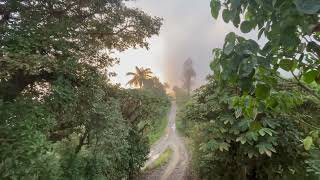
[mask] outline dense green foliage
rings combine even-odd
[[[309,87],[304,85],[303,82],[308,84],[313,82],[320,83],[319,79],[320,75],[319,71],[320,41],[320,28],[319,20],[320,2],[312,0],[276,0],[270,1],[242,0],[244,1],[236,0],[227,1],[212,0],[211,5],[213,15],[216,19],[221,6],[224,7],[222,15],[225,22],[231,21],[237,28],[240,24],[241,31],[245,33],[257,28],[259,31],[258,37],[265,35],[267,41],[262,48],[253,40],[247,40],[230,32],[227,36],[223,49],[215,49],[214,52],[215,59],[211,65],[216,77],[223,84],[230,83],[239,85],[242,94],[248,94],[252,93],[256,90],[259,97],[264,99],[270,96],[270,90],[277,85],[277,81],[274,77],[279,75],[279,69],[292,73],[296,84],[306,91],[320,100],[319,96],[314,90]],[[240,15],[245,16],[241,23]]]
[[[179,107],[183,106],[187,101],[189,98],[190,97],[186,91],[182,88],[176,86],[172,88],[174,89],[173,90],[177,105]]]
[[[147,138],[144,134],[145,128],[164,113],[158,107],[168,107],[169,101],[165,94],[156,93],[151,90],[127,90],[110,84],[109,77],[112,73],[107,68],[118,62],[111,55],[114,50],[122,51],[129,48],[148,47],[146,39],[158,33],[161,23],[159,18],[150,17],[138,9],[126,7],[122,0],[86,0],[82,1],[70,0],[12,0],[0,2],[0,118],[0,179],[112,179],[131,178],[141,169],[147,156],[149,147]]]
[[[272,109],[269,107],[263,112],[259,112],[255,120],[235,110],[242,102],[252,107],[255,102],[247,96],[237,97],[237,88],[230,87],[222,91],[213,78],[208,84],[199,89],[192,99],[188,102],[183,110],[183,116],[180,118],[185,121],[187,131],[186,134],[192,138],[194,151],[193,155],[194,167],[196,171],[202,179],[271,179],[291,179],[295,178],[299,179],[304,178],[307,173],[307,165],[305,162],[308,158],[301,141],[304,137],[305,133],[309,127],[300,120],[306,116],[312,117],[319,114],[315,114],[315,111],[319,111],[320,106],[308,101],[307,97],[294,90],[289,90],[271,93],[274,98],[281,102]],[[314,105],[314,109],[310,109],[310,105]]]
[[[162,116],[160,116],[157,120],[153,121],[147,129],[147,137],[148,135],[150,145],[152,145],[158,141],[166,132],[168,123],[168,115],[170,107],[168,106],[162,106],[164,107],[160,107],[162,112]]]
[[[254,40],[248,40],[233,33],[229,33],[226,37],[223,49],[213,49],[214,59],[210,66],[214,73],[208,84],[198,90],[194,97],[186,106],[182,119],[186,121],[187,127],[194,143],[194,166],[201,179],[302,179],[313,178],[319,171],[319,103],[320,97],[318,92],[319,86],[320,68],[320,31],[320,1],[308,0],[272,0],[268,1],[254,0],[211,0],[212,17],[217,18],[221,9],[224,22],[231,22],[243,32],[247,33],[254,29],[259,29],[258,38],[266,36],[266,42],[262,47]],[[292,79],[282,77],[280,71],[286,71],[291,73]]]

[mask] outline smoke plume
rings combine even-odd
[[[153,61],[161,62],[161,70],[163,74],[164,81],[169,82],[172,86],[176,85],[182,87],[183,83],[182,79],[184,62],[188,57],[192,57],[194,70],[197,73],[197,77],[194,81],[194,87],[197,87],[205,83],[206,76],[211,73],[209,65],[212,60],[211,54],[213,48],[222,47],[223,45],[226,34],[233,31],[240,35],[239,30],[235,29],[232,24],[227,24],[222,21],[221,17],[217,20],[213,19],[210,12],[210,0],[135,0],[134,6],[138,7],[152,15],[161,17],[165,20],[159,37],[161,44],[161,54]],[[256,33],[252,33],[246,36],[252,37]]]

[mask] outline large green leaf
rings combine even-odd
[[[224,143],[219,144],[219,150],[223,152],[224,151],[228,151],[230,147],[231,146],[227,143],[223,142]]]
[[[225,41],[235,44],[236,36],[237,35],[233,32],[230,33],[226,36]]]
[[[269,156],[270,157],[272,156],[272,152],[274,152],[275,154],[276,151],[272,145],[273,144],[261,143],[259,144],[256,145],[256,146],[258,149],[260,154],[265,154]]]
[[[313,82],[319,74],[320,73],[316,70],[311,70],[309,71],[304,74],[303,73],[303,78],[304,82],[308,83],[309,84]]]
[[[260,99],[265,99],[270,96],[270,90],[271,90],[270,86],[269,86],[266,84],[257,84],[255,92],[256,97]]]
[[[252,58],[245,58],[242,63],[241,63],[239,67],[238,74],[240,78],[248,78],[246,77],[251,78],[254,74],[255,70],[254,70],[256,63]]]
[[[212,16],[216,19],[218,18],[219,12],[221,8],[221,4],[219,0],[211,0],[210,6],[211,8],[211,12]]]
[[[274,131],[268,128],[263,128],[258,131],[258,132],[261,136],[265,136],[267,134],[270,136],[272,136],[274,132]]]
[[[296,63],[292,60],[288,59],[282,59],[279,64],[279,65],[282,69],[286,71],[290,71],[294,70],[295,64]]]
[[[235,45],[231,43],[228,43],[225,47],[223,52],[225,52],[223,53],[227,55],[231,54],[232,50],[233,51]]]
[[[240,28],[243,33],[249,33],[252,29],[253,28],[252,23],[248,21],[244,21],[243,23],[242,21]]]
[[[224,48],[223,50],[224,54],[229,55],[234,49],[235,45],[235,41],[236,37],[235,33],[230,33],[226,36],[225,40],[225,44],[226,43]]]
[[[237,14],[233,17],[232,21],[234,26],[238,28],[240,23],[240,16],[241,15]]]
[[[230,13],[228,9],[224,9],[222,13],[222,17],[225,22],[228,23],[230,20]]]
[[[298,11],[302,12],[306,14],[317,14],[320,10],[320,1],[318,0],[295,0],[294,2],[298,10]]]

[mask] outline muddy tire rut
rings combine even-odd
[[[188,153],[182,137],[177,133],[175,121],[176,117],[176,103],[173,101],[172,103],[168,124],[165,135],[154,145],[151,148],[149,156],[149,160],[146,162],[146,166],[150,165],[153,161],[157,159],[160,155],[162,153],[169,147],[173,150],[173,154],[168,163],[164,166],[158,169],[156,169],[143,175],[140,179],[151,180],[183,180],[190,179],[186,177],[189,159]]]

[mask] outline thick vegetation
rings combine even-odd
[[[151,124],[150,125],[147,129],[147,137],[148,135],[150,145],[152,145],[156,143],[166,132],[168,124],[168,115],[170,107],[168,105],[167,107],[163,106],[165,107],[160,107],[163,115],[162,117],[160,116],[158,120],[152,122],[155,122]]]
[[[144,134],[145,128],[163,114],[158,108],[168,106],[169,101],[164,93],[156,93],[151,89],[127,90],[110,84],[109,78],[112,74],[107,68],[118,62],[111,55],[114,50],[121,51],[131,48],[142,47],[148,47],[146,39],[158,33],[161,23],[159,18],[150,17],[140,10],[126,7],[122,0],[85,0],[81,1],[71,0],[12,0],[0,2],[0,9],[0,129],[0,179],[112,179],[131,178],[142,168],[148,152],[148,143],[147,138]]]
[[[312,102],[308,97],[294,90],[281,91],[278,93],[274,92],[273,96],[279,104],[275,105],[273,110],[268,104],[267,110],[260,114],[254,119],[249,118],[234,109],[241,103],[246,103],[252,107],[252,102],[246,97],[237,97],[237,87],[228,87],[228,91],[220,89],[213,78],[211,82],[199,89],[194,97],[188,102],[183,111],[183,123],[187,129],[186,134],[192,138],[194,147],[193,162],[196,171],[202,179],[233,179],[237,177],[241,179],[291,179],[295,178],[300,179],[306,178],[308,166],[305,162],[309,157],[302,145],[302,140],[308,131],[311,120],[307,125],[301,121],[305,116],[314,117],[320,114],[316,114],[320,107]]]
[[[275,0],[271,1],[249,0],[211,0],[212,16],[218,18],[220,9],[222,9],[222,17],[225,22],[231,22],[243,32],[247,33],[254,29],[259,29],[258,38],[265,36],[266,42],[261,46],[253,40],[248,40],[233,33],[228,34],[222,49],[214,49],[214,59],[211,65],[214,75],[209,78],[209,83],[198,90],[185,107],[182,119],[186,125],[188,135],[192,137],[194,149],[193,160],[194,168],[201,179],[305,179],[319,178],[319,146],[319,129],[320,125],[319,118],[320,50],[320,33],[319,26],[320,1],[308,0]],[[292,78],[284,77],[279,73],[285,71],[289,72]]]

